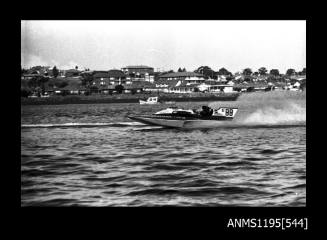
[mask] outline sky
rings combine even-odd
[[[70,69],[76,66],[80,69],[101,70],[119,69],[129,65],[146,65],[158,70],[172,70],[177,71],[178,67],[184,68],[188,71],[193,71],[201,66],[208,66],[217,71],[223,67],[234,73],[248,67],[255,71],[261,67],[265,67],[269,70],[277,67],[281,73],[285,73],[287,69],[292,68],[299,71],[306,67],[306,21],[220,21],[209,21],[205,20],[199,21],[136,21],[111,21],[21,21],[21,64],[23,68],[27,68],[38,65],[54,67],[61,69]]]

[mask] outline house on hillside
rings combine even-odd
[[[126,75],[126,80],[129,82],[137,81],[141,81],[154,82],[155,77],[154,74],[154,68],[142,65],[138,65],[134,66],[129,66],[122,68],[123,73]]]
[[[301,85],[300,81],[298,81],[294,82],[292,85],[292,82],[289,86],[288,84],[287,90],[294,91],[299,91],[301,86]]]
[[[228,82],[227,77],[231,77],[230,76],[224,75],[217,75],[217,81],[221,83],[227,83]]]
[[[71,83],[64,87],[60,89],[61,93],[63,93],[69,95],[73,95],[86,94],[84,93],[88,90],[85,87],[78,83],[74,82],[75,83]]]
[[[233,89],[234,84],[235,83],[231,81],[224,83],[219,83],[215,81],[209,80],[206,81],[198,86],[199,91],[203,92],[207,91],[208,92],[234,92],[234,87]]]
[[[234,84],[233,86],[233,90],[236,91],[247,92],[262,91],[266,91],[268,84],[264,82],[245,82],[245,81],[243,82],[238,84]]]
[[[164,74],[159,76],[159,80],[179,80],[184,81],[185,84],[199,84],[204,82],[205,81],[205,77],[203,74],[191,72],[173,72],[175,73],[170,73]]]
[[[174,87],[179,83],[180,85],[180,81],[178,80],[167,80],[163,79],[161,80],[155,81],[154,83],[155,89],[154,87],[153,91],[160,92],[169,92],[169,89]]]
[[[155,78],[155,76],[153,75],[148,74],[150,73],[145,73],[144,76],[144,81],[146,81],[152,83],[154,82]]]
[[[95,72],[94,72],[93,76],[93,80],[92,85],[94,85],[99,87],[100,86],[110,85],[109,81],[110,81],[109,75],[107,71],[97,71]]]
[[[126,75],[123,71],[114,69],[108,71],[109,81],[110,79],[110,84],[115,85],[123,84],[127,84],[131,83],[130,81],[126,80]]]
[[[175,86],[172,86],[168,88],[168,92],[171,93],[190,93],[195,92],[198,87],[199,84],[189,84],[187,81],[179,80]]]
[[[132,74],[139,75],[147,73],[150,75],[154,75],[154,68],[148,66],[140,65],[135,65],[131,66],[127,66],[120,69],[127,75]]]
[[[126,80],[126,76],[122,71],[118,70],[110,70],[108,71],[98,71],[94,73],[93,78],[93,85],[98,87],[102,86],[117,85],[132,83]]]
[[[155,87],[151,83],[144,81],[136,81],[129,84],[123,83],[125,84],[121,84],[123,87],[123,93],[139,93],[145,91],[146,87],[151,88]],[[118,84],[111,84],[109,85],[105,85],[99,86],[90,90],[94,93],[109,94],[115,93],[116,91],[116,86],[118,86]]]
[[[153,88],[153,84],[150,83],[145,81],[140,81],[136,82],[131,83],[133,84],[128,84],[124,85],[124,92],[127,93],[140,93],[144,91],[148,91],[148,89],[152,89]]]
[[[133,88],[138,90],[141,89],[141,91],[150,92],[157,87],[155,85],[154,83],[151,83],[147,81],[134,81],[132,84]]]
[[[70,95],[85,94],[87,91],[86,87],[82,85],[82,83],[80,79],[72,77],[68,78],[59,78],[55,80],[51,80],[45,83],[44,87],[45,95],[54,95],[52,94],[61,95]],[[61,84],[64,83],[66,84]]]
[[[242,80],[242,74],[239,72],[238,72],[234,74],[234,81],[239,82]]]

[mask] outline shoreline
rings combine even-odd
[[[83,96],[79,95],[61,96],[55,96],[47,98],[21,98],[21,105],[51,105],[74,104],[89,104],[112,103],[139,103],[139,100],[158,95],[154,94],[140,94],[130,95],[118,94],[116,95],[99,95]],[[209,101],[236,101],[240,94],[238,93],[228,93],[210,94],[199,93],[195,94],[159,94],[160,101],[190,102]]]

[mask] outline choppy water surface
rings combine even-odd
[[[135,104],[89,104],[38,106],[21,106],[21,202],[22,206],[207,206],[306,206],[306,138],[305,93],[276,93],[245,94],[236,102],[225,102],[177,103],[180,107],[195,108],[205,104],[212,106],[231,106],[240,107],[232,126],[210,129],[181,130],[147,126],[129,120],[125,115],[139,113],[151,113],[167,107],[167,105],[146,106]]]

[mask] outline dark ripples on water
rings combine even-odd
[[[89,105],[42,106],[22,106],[21,157],[21,206],[305,206],[306,198],[306,142],[305,126],[253,127],[235,127],[201,130],[187,130],[165,129],[158,127],[149,127],[126,120],[126,114],[138,112],[151,112],[161,108],[147,106],[143,107],[133,104],[107,104]]]

